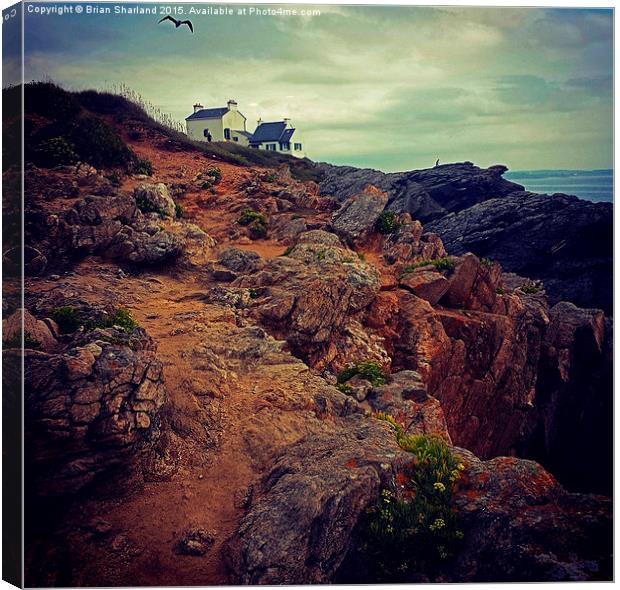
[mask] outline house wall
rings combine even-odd
[[[249,146],[249,141],[247,137],[238,133],[234,130],[232,131],[231,132],[231,136],[233,140],[240,145],[247,147]],[[235,140],[237,137],[236,142]]]
[[[212,136],[212,141],[224,141],[222,118],[212,118],[208,119],[198,119],[186,121],[187,131],[188,138],[200,141],[207,141],[204,135],[204,130],[208,129]]]
[[[293,135],[292,139],[290,143],[290,150],[281,150],[279,142],[264,142],[260,144],[258,149],[267,150],[267,145],[275,145],[276,147],[275,151],[277,152],[295,157],[302,158],[306,156],[304,140],[298,130],[296,129]],[[299,150],[294,150],[295,143],[301,143],[303,149]]]
[[[204,130],[208,128],[212,137],[212,141],[225,141],[224,130],[226,127],[232,130],[246,130],[245,118],[237,111],[229,111],[221,117],[205,119],[197,119],[186,121],[187,135],[192,139],[199,141],[207,141],[204,135]]]

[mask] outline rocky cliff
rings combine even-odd
[[[224,162],[175,140],[132,114],[117,124],[120,137],[141,160],[152,162],[151,175],[79,164],[31,168],[26,187],[29,261],[24,332],[17,300],[6,301],[3,326],[6,359],[19,359],[21,339],[25,339],[28,525],[26,542],[27,582],[31,586],[263,584],[400,581],[407,582],[611,580],[611,322],[602,311],[549,302],[542,283],[505,271],[499,262],[467,252],[456,253],[408,211],[401,213],[381,175],[374,186],[341,187],[337,200],[321,194],[316,182],[296,179],[288,167],[263,168]],[[483,171],[464,164],[452,176],[450,166],[414,174],[416,184],[429,186],[417,207],[441,212],[442,221],[459,212],[460,199],[469,200],[468,210],[485,204],[496,189],[508,200],[518,188],[502,179],[499,167]]]
[[[482,170],[470,163],[441,165],[427,170],[387,174],[377,171],[319,164],[322,175],[321,192],[340,200],[360,191],[368,184],[379,187],[389,195],[388,208],[400,213],[406,212],[428,225],[427,229],[438,234],[451,254],[463,254],[467,252],[499,261],[505,270],[543,281],[552,303],[567,300],[584,307],[598,307],[610,314],[612,307],[612,205],[608,203],[593,203],[565,195],[540,195],[523,191],[523,186],[502,179],[502,175],[507,169],[501,165]]]

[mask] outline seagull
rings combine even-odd
[[[182,25],[185,24],[188,26],[192,33],[194,33],[193,23],[189,20],[180,21],[175,19],[169,15],[161,19],[158,23],[158,24],[164,21],[169,20],[174,23],[176,28],[178,28]]]

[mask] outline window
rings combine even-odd
[[[300,143],[295,143],[294,146],[294,150],[297,151],[301,151],[302,149],[302,144]]]
[[[290,143],[288,142],[281,142],[280,145],[280,151],[290,151]]]
[[[276,151],[276,144],[266,144],[266,150],[271,151]]]
[[[225,128],[224,131],[224,137],[226,140],[230,140],[231,139],[230,128]]]
[[[233,139],[235,142],[238,142],[238,137],[236,136],[234,136]]]

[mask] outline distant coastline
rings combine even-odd
[[[594,202],[613,202],[613,169],[581,170],[551,170],[535,170],[509,171],[503,176],[507,179],[522,185],[529,191],[548,194],[561,193],[572,195]]]

